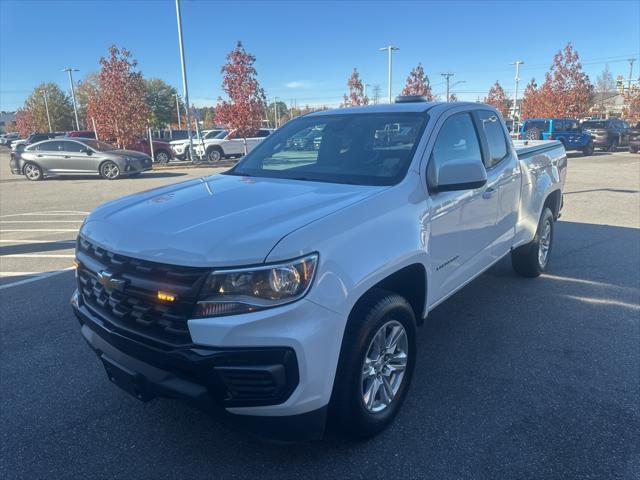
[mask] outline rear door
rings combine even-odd
[[[512,147],[512,143],[505,130],[499,117],[493,110],[478,110],[475,115],[483,147],[483,156],[487,173],[489,190],[485,191],[485,197],[490,190],[496,196],[496,220],[494,244],[491,250],[491,259],[496,259],[508,252],[511,247],[518,218],[518,209],[521,191],[521,172],[516,153]]]
[[[578,149],[583,147],[583,134],[581,126],[577,120],[562,120],[563,128],[563,143],[567,149]]]
[[[57,173],[63,171],[64,167],[64,160],[63,155],[60,150],[60,145],[61,141],[54,140],[50,141],[47,141],[40,143],[34,147],[33,153],[34,161],[40,165],[46,172]]]
[[[247,141],[247,147],[248,151],[250,151],[265,138],[270,134],[270,130],[260,129],[257,133],[255,137],[248,138]]]

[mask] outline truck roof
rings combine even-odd
[[[337,114],[351,114],[374,113],[410,112],[425,112],[438,105],[444,105],[459,106],[464,105],[483,106],[485,105],[472,102],[408,102],[404,103],[381,104],[342,108],[338,108],[320,111],[309,114],[308,116],[319,116]]]

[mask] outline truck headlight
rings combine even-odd
[[[201,290],[195,316],[196,318],[220,316],[246,313],[286,304],[302,298],[307,292],[311,285],[316,268],[318,258],[318,254],[311,254],[306,256],[282,263],[249,268],[213,271],[207,278]]]

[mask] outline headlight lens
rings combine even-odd
[[[317,253],[278,264],[242,269],[213,271],[207,278],[201,290],[195,316],[196,318],[209,317],[246,313],[286,304],[302,298],[308,290],[312,282],[316,268],[318,257]]]

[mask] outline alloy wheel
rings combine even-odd
[[[369,412],[376,413],[383,411],[391,404],[401,387],[407,365],[408,353],[408,343],[407,334],[402,324],[395,320],[389,320],[375,334],[368,348],[362,365],[361,384],[361,392],[363,404]]]
[[[102,165],[101,171],[104,177],[108,179],[114,179],[118,177],[119,173],[119,169],[117,165],[112,162],[108,162]]]
[[[25,176],[30,180],[37,180],[39,179],[41,175],[41,171],[40,170],[37,166],[32,164],[29,164],[25,166],[24,171]]]
[[[541,268],[545,268],[548,261],[549,252],[551,244],[551,221],[546,221],[543,228],[539,238],[538,261]]]

